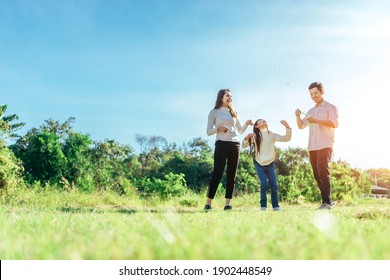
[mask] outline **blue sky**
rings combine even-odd
[[[8,105],[8,113],[17,113],[26,126],[20,133],[39,126],[48,118],[64,121],[71,116],[76,118],[75,129],[80,132],[90,134],[93,140],[114,139],[123,144],[129,144],[136,149],[135,134],[162,136],[179,145],[196,137],[207,139],[211,145],[215,139],[206,135],[207,115],[214,105],[217,92],[222,88],[231,88],[235,105],[242,122],[248,119],[266,118],[273,132],[284,133],[280,120],[285,118],[293,127],[293,137],[290,142],[277,144],[281,148],[307,146],[308,130],[297,130],[294,113],[296,108],[306,111],[313,106],[307,88],[312,81],[322,81],[325,87],[325,99],[338,106],[340,115],[340,125],[336,132],[335,159],[347,160],[353,167],[364,168],[390,167],[388,152],[388,82],[390,78],[390,1],[271,1],[214,0],[184,1],[118,1],[96,1],[0,0],[0,103]]]

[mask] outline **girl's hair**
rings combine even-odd
[[[226,92],[231,92],[230,89],[223,89],[219,90],[215,104],[214,110],[215,109],[219,109],[222,105],[223,104],[222,99]],[[237,114],[232,105],[230,104],[228,107],[229,110],[232,117],[237,119]]]
[[[260,150],[262,138],[262,134],[259,128],[256,127],[257,123],[262,119],[259,119],[254,123],[253,128],[253,132],[255,135],[254,143],[252,143],[252,139],[251,138],[249,139],[250,149],[250,154],[254,159],[256,155],[257,154],[255,153],[260,154]],[[269,134],[269,130],[267,128],[267,130]]]

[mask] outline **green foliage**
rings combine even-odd
[[[200,204],[198,204],[198,200],[197,199],[185,198],[181,200],[180,200],[179,204],[182,206],[191,207],[196,207]]]
[[[167,147],[167,142],[165,138],[160,136],[150,136],[150,137],[142,135],[136,134],[136,141],[139,145],[141,151],[138,157],[138,159],[141,164],[141,176],[148,176],[152,177],[156,175],[156,171],[162,166],[164,154],[163,149]]]
[[[91,155],[91,147],[92,141],[88,135],[84,135],[79,133],[72,133],[66,138],[62,148],[67,164],[64,176],[68,181],[73,182],[77,182],[77,184],[83,184],[84,177],[88,182],[89,178],[89,175],[92,174]]]
[[[213,156],[211,148],[208,145],[206,140],[200,138],[196,138],[183,146],[181,150],[170,151],[170,156],[159,170],[160,177],[170,173],[179,174],[185,174],[185,178],[189,189],[198,193],[207,185],[211,177],[213,165]]]
[[[77,188],[85,192],[91,192],[96,190],[96,187],[94,179],[92,174],[88,173],[84,175],[86,176],[75,178],[74,185],[78,187]]]
[[[311,166],[307,163],[302,163],[304,164],[293,166],[288,175],[278,175],[278,181],[280,193],[280,200],[285,201],[291,203],[299,203],[303,197],[308,201],[316,201],[320,198],[320,194],[315,181],[312,173]]]
[[[153,178],[146,178],[144,177],[140,179],[135,181],[135,184],[141,196],[146,197],[156,196],[164,200],[166,200],[185,194],[188,190],[184,176],[184,174],[176,174],[170,173],[165,175],[163,179]]]
[[[240,159],[237,174],[235,191],[235,195],[240,195],[254,193],[259,190],[260,186],[259,180],[254,166],[253,159],[250,155],[248,151],[243,151],[240,155]]]
[[[112,140],[99,141],[93,142],[91,138],[87,135],[79,133],[73,131],[72,124],[75,118],[70,118],[63,123],[52,120],[47,120],[44,125],[30,130],[24,137],[22,137],[11,147],[22,161],[25,168],[25,178],[31,183],[38,180],[44,183],[49,182],[53,185],[61,186],[65,189],[78,188],[84,191],[90,191],[97,190],[101,192],[110,189],[115,191],[121,194],[125,194],[129,189],[129,181],[137,174],[139,174],[140,165],[130,146],[120,144]]]
[[[7,116],[4,115],[7,109],[7,105],[1,105],[0,108],[0,189],[7,190],[14,188],[24,183],[22,177],[23,168],[21,162],[16,158],[14,154],[5,144],[5,140],[8,138],[16,137],[15,131],[24,125],[24,123],[14,123],[19,117],[15,114]]]
[[[18,137],[18,135],[14,132],[19,129],[26,124],[24,123],[14,123],[15,121],[19,119],[19,117],[15,114],[4,116],[6,115],[4,115],[7,109],[7,105],[3,104],[4,105],[0,105],[0,145],[2,144],[4,139],[8,137],[11,138]]]
[[[357,169],[352,168],[347,162],[343,161],[336,161],[338,162],[333,162],[330,169],[332,182],[332,187],[333,197],[337,200],[344,200],[358,196],[362,194],[369,194],[371,185],[367,176],[363,174],[363,172]]]
[[[17,187],[23,184],[23,182],[21,174],[23,170],[21,163],[8,148],[3,146],[0,143],[0,189],[8,189]]]
[[[63,150],[64,143],[68,136],[72,134],[71,123],[74,122],[74,118],[70,117],[65,123],[59,123],[58,121],[46,120],[44,124],[38,128],[34,128],[27,132],[25,136],[19,138],[15,144],[10,146],[16,156],[22,160],[25,172],[25,177],[29,183],[39,180],[45,183],[50,182],[53,184],[58,185],[61,179],[69,173],[67,169],[68,162]]]
[[[126,145],[122,145],[112,140],[106,140],[102,142],[95,142],[95,146],[92,150],[92,162],[93,166],[94,180],[99,191],[110,189],[114,190],[121,194],[125,194],[126,192],[124,182],[124,178],[130,179],[136,174],[140,164],[138,163],[131,147]]]
[[[50,181],[54,183],[59,181],[64,175],[67,162],[62,150],[57,136],[53,133],[47,131],[33,135],[27,139],[27,144],[28,149],[22,151],[17,155],[23,160],[25,171],[30,175],[32,180],[39,180],[45,182]]]
[[[64,122],[55,121],[50,119],[38,128],[33,128],[8,148],[4,142],[7,137],[15,136],[14,131],[23,124],[12,124],[18,119],[16,115],[3,116],[7,106],[3,105],[0,109],[0,157],[0,187],[16,186],[23,183],[21,176],[23,172],[25,181],[31,185],[39,184],[41,188],[56,187],[69,191],[80,190],[84,192],[102,192],[112,191],[118,194],[133,197],[139,195],[156,201],[179,197],[188,191],[200,193],[207,189],[213,168],[213,151],[207,140],[197,137],[178,148],[176,144],[168,144],[165,137],[136,135],[136,140],[140,147],[140,152],[137,156],[131,146],[118,144],[115,140],[94,141],[87,135],[73,131],[72,125],[75,120],[72,116]],[[289,203],[318,202],[321,196],[312,173],[307,151],[298,147],[285,150],[277,149],[276,169],[280,193],[280,200]],[[338,161],[331,164],[331,176],[333,188],[333,199],[341,201],[352,201],[357,195],[370,193],[370,184],[377,183],[381,186],[390,186],[390,170],[380,169],[363,171],[351,168],[347,162]],[[240,153],[235,192],[235,196],[258,193],[259,183],[253,161],[246,150]],[[223,193],[226,180],[224,175],[218,192]]]
[[[390,169],[380,168],[378,169],[368,169],[366,172],[367,175],[372,185],[376,185],[382,187],[388,188],[390,189]]]

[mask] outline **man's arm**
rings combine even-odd
[[[298,108],[295,112],[297,125],[299,129],[302,129],[304,125],[302,120],[301,117],[301,112]]]
[[[336,127],[333,121],[329,120],[322,120],[316,119],[312,117],[310,117],[306,119],[310,122],[308,123],[316,123],[327,127],[336,128]]]

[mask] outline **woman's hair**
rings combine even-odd
[[[215,104],[214,110],[215,109],[219,109],[222,105],[223,104],[222,99],[226,92],[231,92],[230,89],[223,89],[219,90]],[[232,105],[230,104],[228,107],[229,111],[233,118],[237,118],[237,114],[234,109]]]
[[[252,143],[252,139],[251,138],[249,139],[250,149],[250,154],[253,158],[256,156],[256,152],[258,155],[260,152],[261,143],[262,139],[262,133],[261,133],[259,128],[256,127],[257,123],[263,119],[259,119],[254,123],[253,128],[253,132],[255,135],[254,143]],[[269,134],[269,131],[268,132]]]

